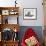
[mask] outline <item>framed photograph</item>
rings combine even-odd
[[[32,20],[36,20],[37,18],[37,8],[25,8],[24,7],[23,12],[24,17],[23,18],[27,20],[29,19]]]
[[[9,10],[2,10],[2,15],[9,15]]]

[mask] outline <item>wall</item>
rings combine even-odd
[[[40,0],[17,0],[17,2],[18,4],[16,5],[20,7],[20,11],[19,9],[20,13],[19,16],[20,14],[19,21],[20,26],[43,26],[44,23],[43,22],[44,18],[43,13],[43,9],[42,2],[44,1]],[[23,17],[23,8],[37,8],[37,20],[24,20]],[[0,6],[4,7],[5,5],[5,7],[10,6],[15,6],[15,5],[14,1],[16,0],[8,0],[10,1],[6,0],[0,0]]]
[[[21,21],[19,21],[21,26],[43,26],[44,22],[43,24],[43,19],[44,15],[43,17],[43,11],[42,0],[25,0],[23,1],[24,2],[20,1],[21,3],[20,3],[22,8],[19,10],[21,10],[21,14],[19,15],[21,15],[19,19]],[[24,20],[23,17],[23,8],[37,8],[37,20]],[[19,2],[19,1],[18,1],[18,2]]]
[[[36,32],[37,32],[38,36],[40,38],[40,41],[42,41],[42,39],[41,38],[44,38],[42,37],[44,35],[42,34],[43,33],[42,27],[41,28],[39,26],[44,26],[44,15],[43,15],[43,6],[42,6],[42,3],[43,1],[42,0],[17,0],[17,2],[18,3],[17,6],[19,6],[19,10],[20,12],[19,12],[20,14],[19,14],[20,16],[19,16],[19,24],[20,24],[20,26],[36,26],[36,27],[32,27],[32,28],[35,28]],[[25,20],[23,19],[23,8],[37,8],[37,20]],[[8,0],[0,0],[0,5],[1,7],[4,7],[4,6],[7,7],[7,6],[10,7],[10,6],[15,6],[15,3],[14,2],[15,0],[13,1],[13,0],[10,0],[8,1]],[[23,28],[27,28],[27,27],[23,27],[23,28],[21,27],[21,30],[20,33],[23,33]],[[10,18],[13,18],[11,17],[9,18],[10,21]],[[38,26],[38,27],[37,27]],[[25,30],[24,30],[25,31]]]
[[[16,0],[0,0],[0,6],[3,7],[7,7],[14,6],[14,1]]]

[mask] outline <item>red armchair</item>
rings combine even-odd
[[[22,39],[21,46],[41,46],[40,42],[39,42],[36,37],[37,37],[36,33],[34,32],[32,28],[28,28],[25,33],[23,38]],[[27,42],[29,41],[33,40],[31,39],[37,39],[33,41],[32,42],[36,41],[35,42],[35,44],[33,45],[31,45],[31,42]],[[29,43],[30,45],[26,45]],[[30,39],[31,40],[29,40],[29,39]],[[26,41],[26,42],[25,43],[25,41]]]

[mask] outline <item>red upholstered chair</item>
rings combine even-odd
[[[27,39],[28,39],[33,36],[34,37],[36,38],[37,42],[34,46],[41,46],[40,42],[37,40],[37,36],[35,32],[34,32],[32,28],[28,28],[25,33],[23,38],[22,39],[21,46],[28,46],[25,41]],[[30,44],[29,46],[31,46]],[[33,46],[33,45],[32,44],[32,46]]]

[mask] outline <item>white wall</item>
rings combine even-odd
[[[43,15],[43,11],[42,0],[24,0],[23,2],[21,1],[20,0],[22,8],[20,8],[21,12],[21,14],[19,15],[21,15],[19,19],[21,21],[19,21],[21,26],[43,26],[43,20],[44,16]],[[37,8],[37,20],[23,20],[23,8]],[[18,0],[18,2],[19,2],[19,1]]]
[[[44,19],[43,12],[42,0],[17,0],[18,5],[16,5],[20,7],[20,8],[19,12],[20,10],[19,14],[20,12],[19,16],[20,14],[19,19],[19,24],[22,26],[43,26],[44,22],[43,24],[43,17]],[[37,20],[24,20],[23,17],[23,8],[37,8]],[[16,0],[8,0],[10,1],[6,0],[0,0],[0,6],[3,6],[1,7],[6,6],[6,7],[9,6],[15,6],[15,5],[14,1]]]
[[[0,0],[0,6],[2,7],[6,6],[4,7],[14,6],[15,5],[14,1],[16,0]]]

